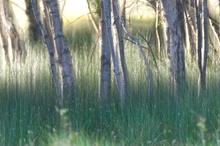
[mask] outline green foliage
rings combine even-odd
[[[111,96],[109,107],[101,109],[97,98],[98,94],[99,56],[98,47],[91,49],[96,44],[92,43],[88,46],[90,38],[79,33],[80,36],[73,35],[73,38],[67,38],[72,54],[78,87],[77,90],[77,103],[70,100],[70,109],[56,109],[56,105],[55,101],[56,95],[49,67],[48,55],[44,46],[41,41],[37,44],[27,43],[27,59],[22,64],[17,63],[5,68],[1,68],[0,75],[0,145],[42,145],[48,146],[65,145],[69,146],[74,145],[171,145],[218,145],[220,140],[219,134],[220,124],[219,120],[220,106],[220,95],[218,85],[218,77],[216,73],[218,63],[210,60],[207,75],[207,90],[201,98],[197,98],[197,83],[198,73],[196,64],[192,64],[196,60],[187,59],[187,70],[188,88],[173,98],[169,91],[169,81],[167,59],[158,60],[158,64],[161,76],[156,72],[154,64],[152,63],[152,70],[154,77],[154,95],[152,105],[149,105],[147,94],[147,81],[145,75],[144,64],[139,55],[138,51],[134,45],[126,45],[125,55],[126,54],[130,80],[130,92],[123,110],[118,103],[118,98],[113,79],[112,81]],[[77,41],[78,37],[83,39],[84,43]],[[150,106],[154,110],[149,110]],[[74,44],[69,43],[74,42]]]
[[[94,9],[94,12],[100,16],[101,14],[100,6],[101,0],[89,0],[91,4],[92,8],[93,11]]]

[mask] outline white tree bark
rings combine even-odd
[[[195,3],[190,1],[188,5],[184,5],[186,4],[183,2],[181,3],[183,3],[184,13],[184,23],[185,21],[184,25],[185,33],[186,44],[186,48],[188,52],[189,56],[192,55],[196,54],[196,31],[195,27],[196,25],[195,16],[194,18],[196,11],[195,13],[194,6],[195,8],[194,4]],[[192,7],[191,4],[192,3]]]
[[[163,20],[163,25],[162,23],[163,31],[163,48],[166,49],[167,47],[167,41],[166,28],[168,27],[166,22]],[[162,2],[161,1],[163,0],[158,0],[158,2],[162,10],[164,10],[164,8]],[[162,20],[164,15],[165,17],[165,12],[163,11],[160,12],[161,14],[162,19],[161,17]]]
[[[156,17],[155,15],[156,18],[155,23],[155,27],[157,42],[157,55],[159,59],[161,55],[161,50],[160,39],[159,30],[159,26],[158,21],[159,23],[159,19],[160,13],[159,15],[160,12],[159,7],[160,9],[159,4],[160,6],[159,1],[160,0],[157,0],[156,3]]]
[[[212,40],[211,38],[210,40],[214,48],[218,53],[219,56],[220,54],[220,37],[218,37],[218,31],[214,26],[212,20],[209,19],[209,24],[210,28],[209,31],[209,35],[212,36]],[[220,35],[220,32],[219,33]]]
[[[44,4],[49,8],[49,12],[51,20],[51,23],[53,27],[51,28],[52,32],[52,34],[55,44],[55,49],[58,55],[57,62],[59,65],[59,69],[61,73],[61,80],[63,93],[68,96],[72,91],[72,90],[75,91],[74,82],[75,84],[74,78],[74,74],[73,70],[72,61],[69,49],[65,41],[64,34],[63,36],[63,31],[61,19],[59,12],[59,8],[58,5],[57,0],[54,0],[50,1],[44,1]]]
[[[118,0],[112,0],[112,4],[113,18],[113,31],[115,35],[114,36],[115,39],[114,40],[115,48],[118,55],[117,56],[119,60],[122,74],[124,87],[125,91],[125,93],[128,93],[129,81],[127,67],[125,58],[124,49],[124,44],[123,31],[122,24],[119,18],[120,16],[122,17],[119,12]],[[122,9],[124,9],[123,7]]]
[[[2,40],[2,43],[6,59],[7,62],[11,62],[15,60],[15,59],[19,59],[20,55],[21,55],[22,51],[21,43],[19,35],[14,23],[13,18],[12,7],[11,9],[9,0],[0,0],[0,32]],[[10,50],[12,54],[11,58],[10,56]],[[10,39],[10,45],[9,43],[8,39],[9,41]]]
[[[125,90],[123,80],[122,74],[120,70],[119,61],[118,62],[117,52],[114,46],[113,40],[112,29],[111,12],[111,5],[110,0],[104,0],[102,1],[103,3],[105,15],[105,19],[107,26],[107,32],[108,40],[111,52],[113,64],[113,69],[115,80],[116,85],[120,96],[121,103],[123,104],[125,100]]]
[[[50,66],[55,87],[57,94],[58,98],[58,102],[60,103],[62,102],[61,99],[63,99],[63,95],[61,89],[61,85],[57,71],[56,65],[55,54],[52,42],[51,41],[49,35],[45,26],[42,22],[39,15],[37,7],[36,0],[33,0],[32,3],[33,9],[33,13],[37,23],[38,23],[39,26],[41,30],[42,36],[43,34],[44,41],[47,47],[50,59]]]
[[[197,31],[197,44],[198,62],[199,73],[198,86],[198,96],[202,95],[201,94],[201,91],[205,91],[206,87],[206,65],[208,53],[208,13],[207,4],[207,0],[202,0],[202,14],[200,14],[200,2],[199,0],[195,0],[196,8],[196,13]]]
[[[148,90],[149,102],[150,107],[151,105],[151,104],[153,96],[153,80],[150,68],[149,61],[145,54],[141,45],[140,44],[138,39],[131,34],[128,30],[125,22],[123,18],[119,15],[118,18],[119,16],[119,21],[121,24],[123,28],[126,35],[136,44],[139,49],[140,54],[142,57],[144,61],[146,72],[146,77],[148,80]],[[112,3],[115,5],[117,5],[117,3]]]
[[[201,22],[202,42],[201,55],[200,53],[201,57],[201,67],[199,79],[200,83],[199,85],[202,87],[199,87],[199,89],[204,90],[206,89],[206,68],[208,53],[208,15],[207,0],[202,0],[202,17]]]
[[[100,66],[100,70],[99,87],[99,98],[102,102],[103,105],[107,105],[108,103],[110,93],[111,77],[111,56],[110,47],[108,42],[107,29],[107,25],[105,19],[104,4],[102,0],[101,3],[101,22],[100,27],[101,33],[100,46],[101,51],[100,52],[100,62],[101,60]]]
[[[189,28],[188,23],[189,25],[187,18],[188,20],[186,13],[184,13],[184,23],[185,21],[184,25],[185,37],[186,44],[186,48],[187,52],[189,55],[190,57],[190,49],[191,47],[190,43],[190,39],[189,35],[190,37],[189,32]]]
[[[165,22],[167,25],[166,31],[167,39],[167,50],[170,64],[169,69],[170,67],[170,78],[171,92],[175,94],[177,90],[177,93],[181,87],[185,84],[185,69],[184,54],[184,50],[183,46],[181,33],[180,28],[178,22],[178,15],[176,5],[176,1],[174,0],[162,0],[162,2],[164,10],[164,14]]]
[[[41,35],[41,31],[38,24],[37,23],[33,13],[32,5],[30,0],[25,0],[26,7],[26,11],[25,11],[28,18],[29,23],[28,28],[28,35],[30,40],[33,41],[37,41],[39,40]],[[36,4],[36,6],[39,10],[40,6],[40,1],[38,0]]]
[[[53,0],[51,1],[45,0],[44,3],[45,13],[46,17],[45,24],[44,25],[37,14],[36,2],[37,1],[33,0],[33,4],[35,12],[35,17],[42,31],[43,36],[44,34],[44,39],[47,46],[50,57],[51,69],[56,88],[57,89],[59,105],[62,107],[64,103],[64,97],[69,97],[73,91],[75,95],[75,85],[74,74],[73,70],[72,61],[69,49],[65,41],[65,39],[63,33],[61,18],[59,12],[59,10],[57,0]],[[55,62],[54,56],[57,55],[57,58]],[[57,75],[60,74],[60,77]],[[44,26],[46,25],[47,27]]]
[[[97,34],[99,33],[98,26],[95,21],[95,18],[91,9],[91,7],[89,1],[90,0],[87,0],[87,3],[89,11],[89,17],[95,30]]]

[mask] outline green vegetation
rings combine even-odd
[[[112,78],[112,87],[111,100],[108,108],[102,109],[98,103],[98,90],[99,58],[98,45],[94,48],[97,35],[92,35],[91,28],[87,28],[86,23],[80,24],[73,26],[73,30],[67,30],[67,40],[72,51],[73,62],[76,72],[77,86],[77,105],[70,101],[71,109],[56,110],[56,106],[55,99],[56,95],[49,68],[49,64],[48,57],[45,46],[40,42],[35,44],[26,42],[27,55],[25,61],[21,63],[17,63],[5,68],[1,67],[0,76],[0,145],[5,145],[9,146],[14,145],[50,145],[54,146],[87,145],[160,145],[220,145],[220,138],[219,134],[220,126],[220,96],[218,78],[218,61],[209,59],[208,65],[207,82],[207,90],[201,98],[197,98],[197,85],[198,73],[196,63],[187,58],[187,90],[172,97],[169,91],[169,87],[167,59],[158,60],[158,64],[160,71],[160,77],[152,60],[151,66],[154,77],[154,97],[151,105],[154,110],[149,110],[148,90],[143,61],[141,59],[135,46],[126,42],[126,55],[130,79],[129,94],[126,105],[122,109],[118,103],[117,93]],[[76,32],[80,29],[80,33]]]

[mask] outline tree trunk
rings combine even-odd
[[[98,24],[96,24],[95,18],[92,12],[91,7],[89,1],[90,0],[87,0],[87,3],[89,11],[89,19],[90,19],[95,30],[97,34],[99,33],[98,26]]]
[[[65,94],[66,95],[70,94],[73,89],[74,91],[74,82],[75,84],[74,78],[72,62],[72,60],[69,49],[65,41],[64,34],[63,36],[63,31],[61,19],[59,12],[59,10],[57,0],[53,0],[53,1],[46,2],[45,5],[47,5],[49,7],[50,11],[50,16],[51,14],[53,28],[51,28],[53,33],[53,38],[55,43],[56,49],[58,56],[58,63],[60,67],[59,68],[61,71],[62,77],[61,79],[62,83],[62,87]]]
[[[2,43],[6,60],[8,63],[9,61],[11,62],[21,56],[22,50],[20,38],[17,30],[13,21],[13,14],[11,6],[10,8],[10,4],[9,0],[1,0],[0,3],[0,8],[1,6],[0,13],[0,32],[2,40]],[[12,55],[10,58],[10,48],[11,50]],[[10,41],[8,41],[9,39]],[[8,43],[10,42],[10,44]],[[11,49],[10,47],[11,45]]]
[[[207,4],[207,0],[203,0],[202,3],[202,17],[201,21],[202,23],[201,28],[202,36],[201,34],[202,38],[202,46],[201,51],[199,55],[201,55],[201,59],[200,66],[201,66],[200,70],[199,83],[200,81],[199,86],[199,92],[200,90],[199,94],[200,94],[201,90],[200,92],[201,89],[202,91],[206,90],[206,66],[208,54],[208,13]]]
[[[126,0],[119,0],[120,5],[119,3],[120,12],[119,15],[120,13],[121,18],[124,22],[125,23],[126,23],[125,19],[126,21]]]
[[[45,43],[47,47],[50,59],[50,66],[53,79],[58,98],[58,102],[60,105],[60,99],[62,99],[62,98],[61,95],[62,97],[61,85],[58,75],[56,65],[56,61],[54,55],[55,54],[54,49],[53,42],[51,42],[51,39],[50,39],[48,31],[45,25],[43,24],[41,19],[40,18],[36,2],[37,1],[33,0],[32,2],[33,8],[32,6],[33,10],[33,13],[37,23],[39,26],[39,27],[41,30],[44,40]]]
[[[119,16],[120,21],[122,24],[122,26],[126,35],[136,44],[139,49],[140,54],[143,59],[145,65],[146,73],[146,77],[148,81],[148,99],[149,109],[152,110],[152,106],[153,94],[153,82],[152,73],[151,73],[149,61],[144,52],[142,47],[139,42],[140,41],[129,32],[125,23],[123,19]]]
[[[196,24],[195,25],[196,20],[195,22],[195,17],[193,17],[195,14],[196,13],[194,9],[194,2],[190,0],[187,4],[188,5],[184,4],[187,3],[182,0],[183,7],[184,11],[184,23],[185,21],[184,26],[185,34],[186,44],[186,48],[188,52],[188,55],[195,56],[196,52],[196,32],[195,28]]]
[[[169,69],[170,67],[170,79],[171,93],[175,94],[174,95],[179,92],[182,87],[184,87],[185,83],[185,67],[184,54],[184,50],[183,46],[181,33],[179,24],[178,23],[178,14],[175,0],[162,0],[162,4],[164,9],[165,15],[165,24],[167,24],[166,32],[167,38],[167,50],[170,64]]]
[[[105,15],[105,19],[107,26],[107,31],[108,41],[110,48],[112,57],[113,65],[113,69],[115,80],[116,86],[118,90],[120,96],[121,104],[123,104],[125,100],[125,91],[124,87],[122,74],[120,70],[119,62],[117,56],[117,52],[114,46],[113,40],[112,29],[111,12],[111,5],[110,0],[102,0],[104,8]]]
[[[99,87],[99,98],[102,102],[103,105],[107,105],[108,103],[110,92],[111,74],[111,58],[110,47],[108,42],[107,29],[107,25],[105,19],[104,3],[105,2],[101,1],[101,20],[100,29],[101,34],[100,45],[101,45],[100,50],[101,48],[100,57],[100,62],[101,60],[100,66],[100,70]]]
[[[156,17],[155,15],[156,18],[155,23],[155,27],[157,42],[157,55],[159,59],[161,55],[161,48],[160,41],[159,26],[158,21],[159,23],[159,15],[160,17],[159,10],[160,12],[159,7],[159,0],[157,0],[156,3],[156,11],[155,9],[156,13]]]
[[[190,26],[187,12],[188,8],[186,7],[184,2],[183,1],[183,0],[182,1],[183,9],[184,23],[184,28],[185,36],[185,40],[186,48],[188,56],[192,55],[191,54],[191,50],[190,47],[191,49],[190,38],[190,33],[189,29],[190,31]]]
[[[125,93],[128,93],[129,89],[128,90],[129,85],[129,81],[127,67],[125,58],[124,49],[124,44],[123,31],[122,24],[119,18],[121,15],[117,12],[119,12],[118,1],[116,0],[112,0],[113,19],[113,26],[115,34],[115,46],[117,54],[119,54],[118,56],[122,72],[122,74],[124,82]]]
[[[47,27],[45,27],[45,26],[40,19],[37,9],[35,0],[33,0],[32,6],[33,4],[34,8],[34,13],[36,20],[40,26],[42,33],[44,37],[44,40],[48,48],[48,50],[50,57],[51,69],[56,89],[57,89],[59,106],[63,107],[66,102],[65,103],[64,97],[66,98],[70,96],[73,91],[75,95],[75,87],[74,74],[73,70],[71,57],[69,49],[64,39],[65,39],[63,33],[62,25],[60,16],[58,6],[57,0],[49,1],[44,1],[45,14],[47,17],[46,16]],[[57,54],[57,59],[54,58],[55,54]],[[57,75],[60,74],[60,77]]]
[[[32,41],[37,41],[39,40],[41,35],[41,31],[38,24],[37,23],[33,13],[31,2],[30,0],[25,0],[26,7],[26,11],[25,11],[27,15],[29,21],[28,32],[29,39]],[[40,1],[38,0],[36,4],[37,8],[40,9]]]
[[[198,96],[202,95],[201,94],[201,91],[205,91],[206,87],[206,65],[208,53],[208,13],[207,4],[207,0],[203,0],[202,3],[202,17],[200,17],[200,5],[198,0],[195,0],[196,6],[196,12],[197,30],[197,43],[198,61],[199,74],[198,85]]]
[[[219,56],[220,54],[220,37],[218,37],[218,28],[217,30],[214,23],[210,18],[209,21],[209,27],[210,25],[209,30],[209,37],[210,35],[212,39],[209,40],[212,42],[210,42],[214,48],[214,49],[218,54]]]
[[[168,27],[167,24],[168,23],[165,23],[164,19],[163,21],[162,27],[163,29],[163,33],[162,38],[163,36],[163,43],[162,44],[164,49],[168,48],[167,47],[167,41],[166,28]],[[158,2],[161,8],[161,10],[164,10],[163,4],[162,4],[161,0],[158,0]],[[162,17],[160,18],[163,19],[163,17],[165,14],[164,13],[166,12],[162,11],[160,12]]]

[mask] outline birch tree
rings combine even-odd
[[[188,3],[188,5],[186,2],[182,1],[183,9],[184,21],[184,25],[185,39],[186,49],[188,53],[189,57],[190,55],[197,56],[195,55],[196,53],[196,34],[195,25],[196,27],[195,22],[196,22],[195,19],[196,13],[194,9],[195,7],[194,0],[192,1],[190,0]]]
[[[107,34],[107,26],[106,22],[104,6],[105,2],[101,1],[100,7],[101,11],[100,20],[101,18],[100,25],[101,35],[100,44],[101,48],[100,55],[100,71],[99,88],[99,96],[100,100],[102,100],[103,105],[109,104],[108,103],[110,92],[111,74],[111,54],[110,49],[109,42]]]
[[[197,44],[198,57],[198,61],[199,73],[198,88],[198,92],[199,96],[201,92],[200,90],[203,90],[203,92],[206,88],[206,66],[208,54],[208,13],[207,4],[207,0],[202,0],[202,16],[200,20],[199,3],[197,0],[195,0],[197,3],[196,9],[197,23],[197,40],[198,46]]]
[[[178,14],[175,0],[162,0],[162,4],[164,9],[164,19],[165,23],[167,26],[166,30],[167,40],[167,51],[169,59],[170,80],[171,92],[175,94],[177,92],[181,90],[178,90],[182,88],[185,83],[185,66],[184,55],[184,51],[181,34],[180,27],[178,24]]]
[[[118,54],[120,70],[121,74],[122,74],[125,93],[125,97],[127,92],[128,93],[129,80],[128,75],[127,67],[125,57],[124,48],[124,44],[123,31],[122,24],[120,18],[121,15],[121,19],[125,19],[125,0],[124,1],[122,4],[122,7],[120,11],[119,7],[118,0],[112,0],[111,2],[113,17],[113,28],[114,36],[113,34],[114,40],[114,44],[115,50],[117,53],[115,54]]]
[[[159,5],[160,1],[161,0],[157,0],[155,6],[156,4],[155,8],[156,8],[155,12],[156,10],[156,14],[155,18],[156,16],[155,24],[155,28],[157,43],[157,55],[159,59],[161,55],[161,45],[160,40],[159,29],[159,25],[160,11],[160,3]]]
[[[139,40],[129,32],[125,22],[124,17],[121,16],[118,10],[118,17],[120,24],[121,26],[122,24],[122,27],[125,33],[138,48],[141,56],[144,62],[146,71],[146,77],[148,81],[148,96],[150,108],[148,109],[152,110],[152,103],[151,105],[153,98],[153,82],[152,73],[151,73],[149,61],[143,50],[143,49],[140,43],[139,44]],[[115,5],[117,5],[117,2],[112,3]]]
[[[110,47],[111,55],[113,63],[113,69],[114,75],[116,86],[118,90],[120,97],[121,103],[123,104],[125,100],[125,90],[124,83],[121,71],[120,70],[119,60],[118,55],[113,42],[112,26],[111,15],[111,4],[110,0],[102,0],[101,2],[103,5],[104,9],[105,19],[107,27],[107,31],[108,41]]]
[[[94,14],[91,7],[91,2],[90,4],[89,0],[87,0],[87,3],[89,11],[89,18],[97,34],[99,33],[98,24],[96,23]],[[101,20],[100,12],[99,11],[96,12],[99,16]],[[96,1],[96,3],[99,3],[99,1]],[[98,5],[100,4],[95,4]],[[99,7],[98,9],[100,9]]]
[[[101,68],[100,73],[99,92],[99,96],[106,104],[109,96],[110,88],[111,57],[112,59],[114,76],[116,85],[120,98],[122,104],[123,104],[125,100],[126,86],[128,84],[127,69],[125,61],[124,52],[124,46],[123,33],[122,28],[119,22],[118,13],[118,7],[115,7],[113,4],[114,1],[107,0],[103,0],[100,4],[101,8],[101,25],[100,23],[101,29],[100,27],[101,33]]]
[[[45,25],[42,21],[39,16],[38,10],[36,6],[36,1],[34,0],[32,2],[34,14],[35,18],[39,25],[46,45],[47,46],[50,57],[51,73],[52,71],[53,78],[57,92],[58,98],[59,106],[64,106],[64,97],[66,98],[70,96],[73,90],[74,92],[75,90],[75,85],[74,74],[70,52],[65,40],[63,33],[62,25],[57,0],[48,1],[44,1],[44,5],[45,11],[46,12],[45,16],[48,16],[44,22],[48,22],[47,27]]]
[[[36,41],[40,39],[41,33],[39,26],[37,23],[35,18],[34,15],[32,8],[31,1],[29,0],[25,0],[26,7],[26,11],[25,11],[28,18],[29,23],[28,30],[28,36],[31,41]],[[40,1],[38,1],[40,0],[36,1],[36,6],[39,10],[40,8]]]
[[[3,50],[4,50],[5,59],[7,62],[11,62],[21,55],[22,51],[21,42],[19,35],[14,23],[12,7],[10,5],[10,1],[8,0],[0,0],[0,33],[2,41]],[[10,52],[11,50],[12,55],[10,58]],[[11,41],[8,41],[9,40]]]

